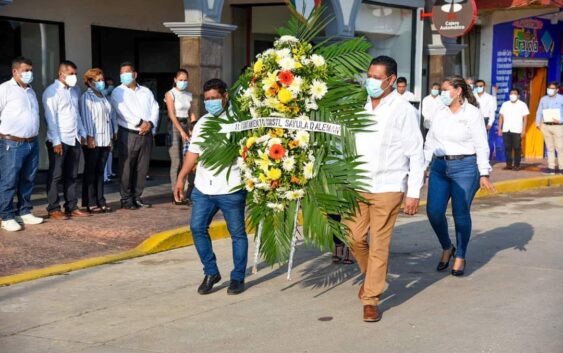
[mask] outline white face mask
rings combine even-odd
[[[547,94],[550,96],[555,96],[556,92],[556,89],[550,88],[547,89]]]
[[[510,101],[512,102],[516,102],[518,99],[518,95],[513,94],[511,95],[510,96]]]
[[[65,83],[70,87],[74,87],[76,85],[77,81],[77,76],[75,75],[67,75],[65,79]]]

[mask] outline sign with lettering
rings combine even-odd
[[[239,132],[262,127],[290,129],[297,130],[305,130],[313,132],[321,132],[336,135],[341,135],[341,126],[337,124],[327,123],[316,121],[296,119],[292,119],[275,117],[269,117],[267,118],[263,118],[247,120],[229,124],[221,124],[221,133]]]
[[[436,29],[443,37],[454,38],[462,36],[468,32],[473,26],[477,18],[477,8],[475,0],[436,0],[432,12],[432,21]]]
[[[514,57],[527,58],[552,58],[555,46],[555,42],[551,34],[542,21],[534,19],[527,19],[513,22],[513,53]]]

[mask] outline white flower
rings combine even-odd
[[[248,168],[243,158],[242,157],[238,157],[237,160],[237,165],[241,171],[245,172],[249,169]]]
[[[299,141],[299,145],[302,147],[306,147],[309,144],[310,136],[308,132],[304,130],[301,130],[297,131],[295,139],[298,141]]]
[[[317,105],[315,100],[313,99],[309,100],[311,99],[307,99],[309,98],[305,99],[305,105],[306,111],[315,110],[319,109],[318,108],[318,105]]]
[[[268,204],[267,202],[267,207],[273,209],[275,213],[276,212],[280,212],[284,210],[284,208],[283,204],[270,202]]]
[[[296,37],[288,35],[283,35],[276,41],[279,43],[288,43],[297,42],[299,41]]]
[[[279,60],[278,61],[284,58],[291,58],[291,50],[288,48],[284,48],[279,50],[278,51],[277,49],[276,54]]]
[[[305,57],[304,56],[301,60],[301,64],[304,66],[310,65],[308,64],[312,61],[309,58]]]
[[[275,54],[275,50],[271,48],[269,49],[268,49],[261,54],[263,56],[261,57],[271,56]]]
[[[311,60],[314,66],[319,67],[320,67],[325,65],[325,61],[324,57],[316,54],[314,54],[311,56]]]
[[[303,79],[299,76],[295,76],[292,82],[288,88],[288,89],[294,96],[294,97],[300,93],[302,84],[303,84]]]
[[[244,175],[245,179],[250,180],[251,180],[256,183],[256,182],[253,177],[252,172],[249,168],[246,168],[245,172],[244,170]]]
[[[283,159],[282,163],[282,167],[285,171],[290,172],[294,170],[295,165],[295,161],[294,157],[287,157]]]
[[[325,82],[318,80],[313,80],[311,85],[310,92],[312,97],[316,100],[322,99],[324,97],[327,92],[327,86]]]
[[[294,70],[295,68],[295,60],[291,57],[283,57],[278,63],[280,67],[283,71],[290,70]]]
[[[261,144],[262,144],[268,141],[271,137],[269,134],[266,134],[262,136],[258,138],[257,137],[256,143]],[[261,152],[260,150],[259,153]]]
[[[309,116],[306,115],[306,114],[302,114],[300,115],[295,119],[300,120],[306,121],[310,120]]]
[[[269,183],[259,183],[255,185],[255,188],[267,191],[271,189],[271,187]]]
[[[245,90],[244,91],[243,96],[249,98],[251,98],[253,95],[253,91],[254,91],[253,87],[250,87]]]
[[[313,179],[314,165],[312,162],[309,162],[304,165],[304,167],[303,174],[306,179]]]
[[[282,140],[281,139],[276,137],[277,138],[271,138],[268,142],[268,147],[272,147],[272,145],[277,144],[281,144],[282,142]]]
[[[285,198],[289,200],[295,200],[303,198],[304,194],[304,191],[301,189],[298,190],[288,191],[285,193]]]
[[[250,113],[252,118],[255,119],[259,118],[260,117],[258,112],[254,107],[250,107]]]
[[[263,105],[269,108],[274,108],[279,104],[279,100],[277,98],[273,97],[268,97],[263,103]]]

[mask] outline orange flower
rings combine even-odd
[[[278,91],[280,90],[280,86],[276,83],[275,83],[266,91],[266,95],[272,97],[276,95],[277,95]]]
[[[297,140],[293,140],[289,142],[289,145],[288,143],[290,149],[294,149],[298,147],[299,147],[299,141]]]
[[[292,176],[290,181],[291,183],[299,185],[300,183],[300,179],[298,177],[294,176]]]
[[[280,186],[280,182],[279,179],[277,180],[272,181],[270,185],[272,189],[275,189],[279,187]]]
[[[275,144],[270,147],[269,154],[270,157],[275,160],[279,160],[282,159],[285,154],[285,150],[281,144]]]
[[[285,86],[287,87],[288,86],[293,82],[294,76],[291,71],[287,70],[283,71],[281,71],[278,76],[278,80]]]
[[[241,154],[241,155],[244,161],[245,160],[247,159],[248,149],[245,145]]]

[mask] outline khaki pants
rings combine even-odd
[[[363,305],[377,305],[386,285],[386,280],[391,237],[403,198],[403,192],[391,192],[387,193],[361,193],[362,196],[368,200],[369,204],[360,203],[358,213],[350,220],[343,222],[350,230],[350,236],[351,248],[360,268],[361,272],[365,274],[364,293],[361,299]],[[368,245],[368,230],[370,234],[370,240]]]
[[[555,169],[555,150],[557,150],[557,161],[559,169],[563,169],[563,125],[548,125],[542,124],[541,129],[547,150],[547,167],[550,169]]]

